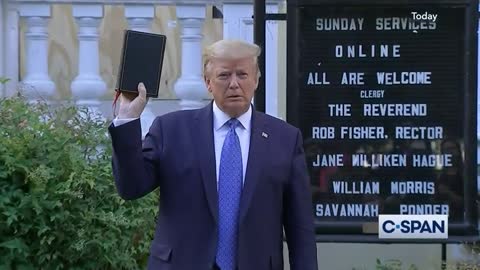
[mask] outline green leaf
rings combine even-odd
[[[10,262],[0,262],[3,264],[0,264],[0,270],[12,270],[11,265],[10,267]]]
[[[36,268],[31,265],[21,264],[19,265],[18,266],[17,264],[16,269],[21,270],[36,270],[34,269]]]
[[[0,243],[0,247],[9,249],[13,249],[24,250],[29,249],[21,239],[15,238],[17,239],[14,239]]]

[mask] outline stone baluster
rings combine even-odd
[[[155,10],[153,5],[140,5],[136,4],[136,5],[125,4],[125,16],[127,20],[129,29],[137,31],[146,32],[151,32],[151,27],[153,19],[155,15]]]
[[[153,5],[130,5],[126,4],[125,7],[125,16],[127,20],[129,29],[136,31],[145,32],[151,32],[151,27],[153,19],[155,15],[155,10]],[[146,107],[142,113],[140,118],[141,120],[142,135],[143,137],[147,134],[149,129],[155,118],[155,115],[152,110],[152,107],[155,106],[156,101],[150,98]]]
[[[25,20],[27,29],[25,34],[26,46],[26,75],[22,82],[23,86],[23,94],[30,99],[50,99],[55,93],[55,85],[48,75],[48,33],[47,28],[50,16],[51,16],[51,8],[50,4],[21,4],[19,10],[21,18]]]
[[[72,12],[77,24],[78,28],[77,34],[79,43],[78,66],[78,74],[71,85],[72,95],[78,105],[88,107],[92,112],[100,115],[99,107],[101,97],[106,94],[106,84],[100,76],[99,69],[99,40],[98,27],[100,22],[103,17],[103,5],[99,4],[75,4],[72,8]]]
[[[208,94],[202,76],[202,33],[202,29],[205,18],[205,13],[206,9],[205,5],[184,5],[180,4],[176,6],[177,20],[181,30],[181,77],[175,82],[174,89],[176,96],[181,99],[180,103],[181,109],[192,109],[199,108],[205,105],[205,99],[208,99]]]
[[[4,63],[4,35],[0,35],[0,78],[1,80],[4,76],[5,78]],[[5,1],[1,1],[0,4],[0,31],[2,31],[2,33],[5,33],[5,28],[4,24],[5,22],[3,14],[4,14],[4,9]],[[4,97],[5,95],[4,85],[0,82],[0,98]]]
[[[6,78],[10,79],[4,87],[4,96],[8,97],[14,95],[18,90],[19,66],[19,13],[18,6],[12,3],[8,3],[7,8],[6,24],[6,28],[5,41],[9,41],[4,43],[5,48],[4,61],[4,74]]]

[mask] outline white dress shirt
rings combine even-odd
[[[130,118],[118,119],[118,116],[117,118],[113,119],[113,123],[114,127],[121,126],[119,125],[125,124],[127,123],[135,120],[139,118]]]
[[[218,186],[221,153],[224,142],[229,129],[225,124],[231,117],[229,116],[219,108],[215,102],[213,102],[213,127],[214,141],[216,165],[216,174],[217,188]],[[248,111],[237,118],[241,124],[236,127],[236,133],[239,138],[242,155],[243,181],[245,181],[245,177],[248,158],[250,141],[252,109],[250,105]],[[137,118],[119,119],[117,118],[113,120],[113,125],[116,127],[134,120],[139,119]]]
[[[214,101],[213,103],[213,128],[215,149],[216,169],[217,186],[218,188],[219,173],[221,154],[223,145],[227,134],[229,130],[229,128],[225,123],[232,118],[225,113],[226,112],[221,111]],[[248,159],[250,141],[251,129],[251,123],[252,109],[250,105],[248,111],[243,114],[237,118],[241,124],[236,127],[236,132],[239,138],[242,155],[243,181],[244,184],[245,178],[246,170]]]

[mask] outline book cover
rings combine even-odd
[[[166,35],[136,31],[132,30],[125,30],[120,64],[117,81],[116,90],[122,92],[128,92],[137,93],[138,83],[143,82],[147,90],[147,97],[158,97],[161,76],[164,56],[166,43]]]

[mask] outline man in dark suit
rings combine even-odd
[[[317,270],[317,260],[311,196],[301,134],[298,129],[280,120],[254,110],[251,104],[260,74],[257,63],[260,50],[258,46],[241,41],[221,40],[208,47],[204,55],[204,77],[207,88],[215,100],[202,109],[174,112],[156,118],[142,143],[139,116],[147,103],[145,86],[139,83],[137,98],[122,92],[118,116],[109,129],[113,145],[113,169],[116,186],[121,197],[128,200],[139,198],[160,187],[160,210],[147,269],[164,270],[283,270],[283,231],[287,240],[291,270]]]

